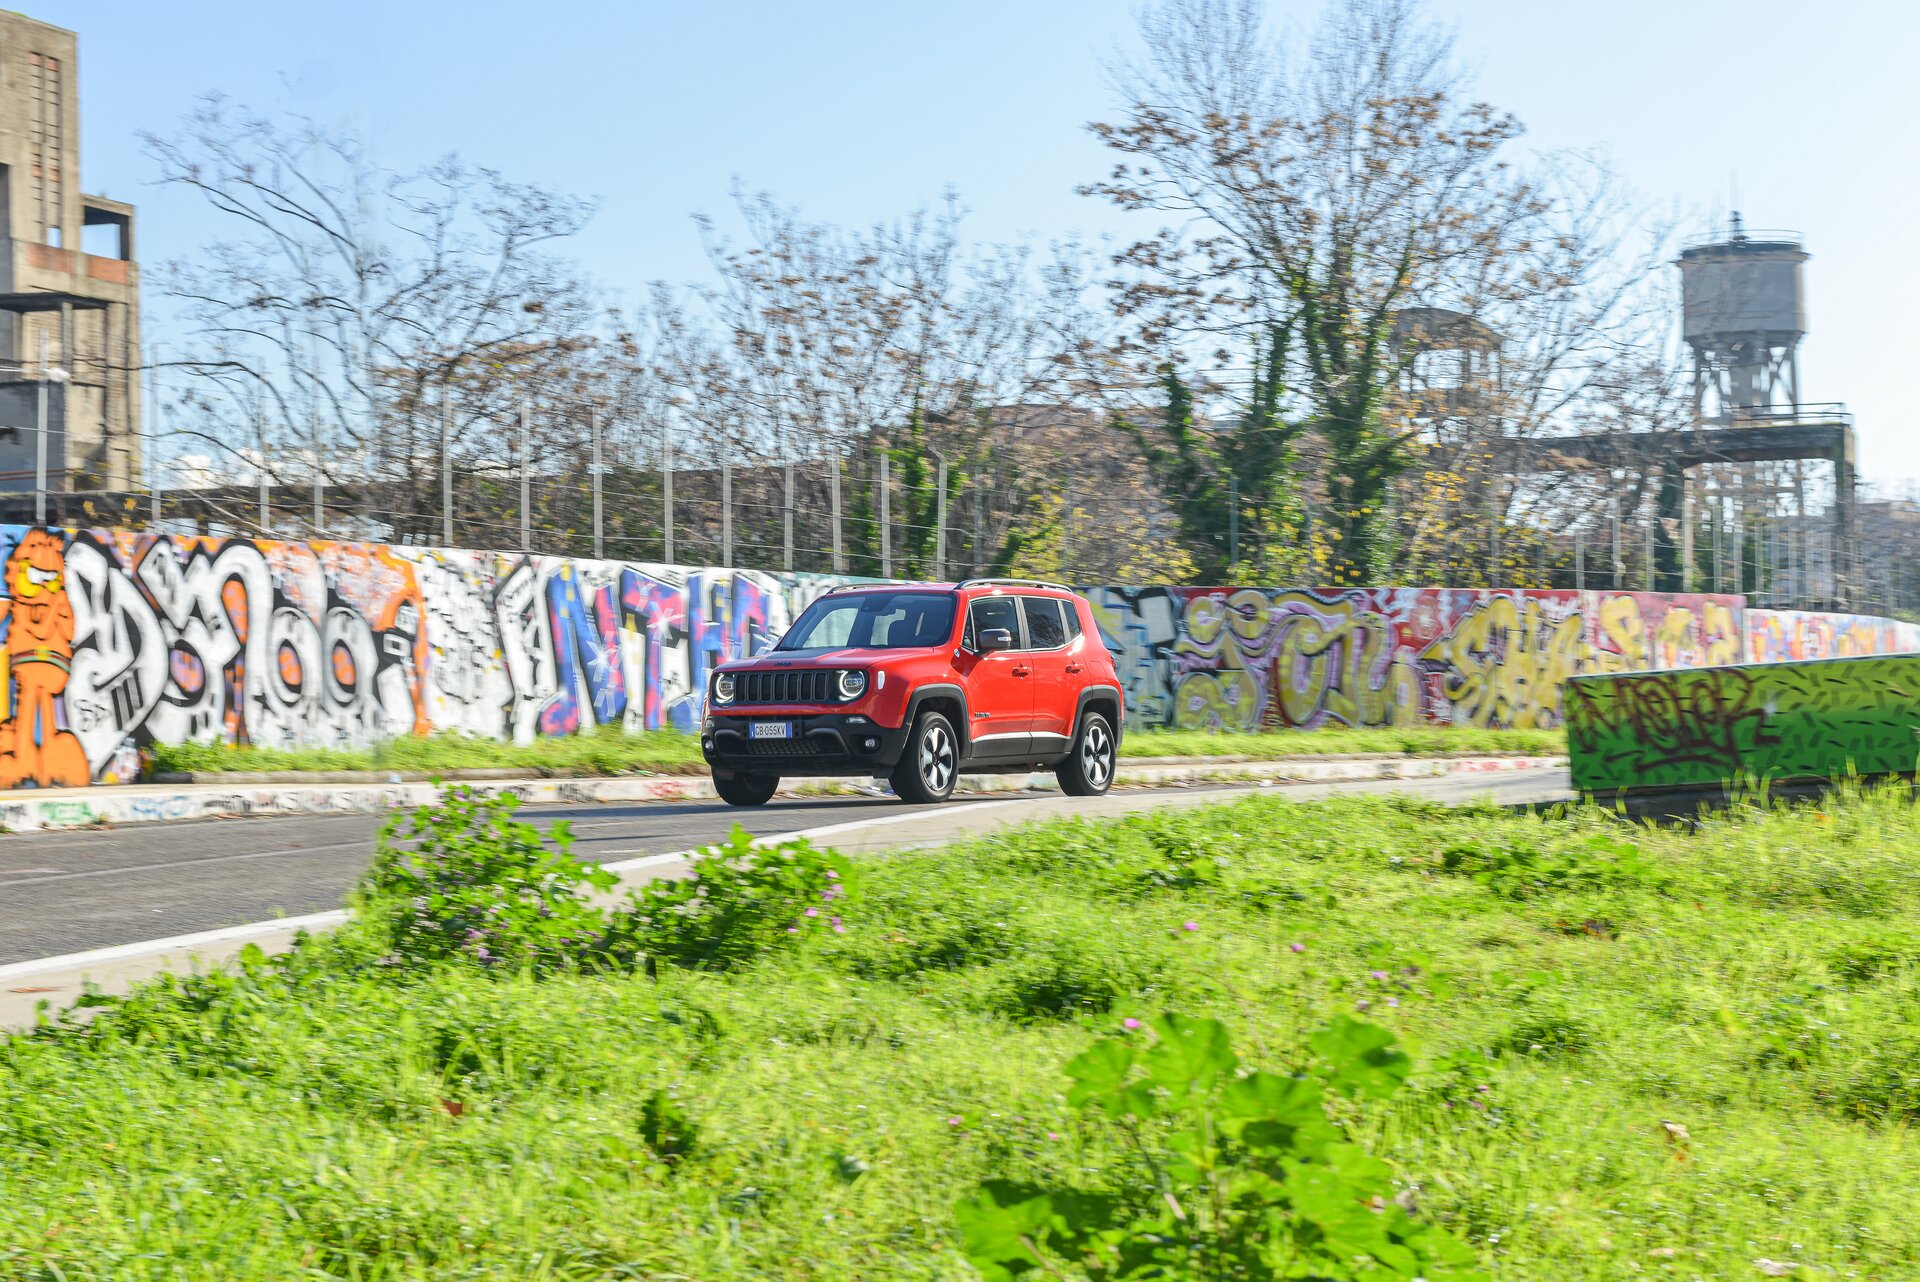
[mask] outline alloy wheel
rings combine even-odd
[[[933,793],[944,793],[949,786],[955,771],[955,755],[952,737],[944,725],[930,725],[922,737],[919,748],[919,768],[922,781]]]
[[[1096,788],[1104,788],[1108,783],[1113,772],[1113,746],[1111,738],[1104,725],[1098,721],[1093,721],[1086,728],[1081,747],[1081,768],[1087,782]]]

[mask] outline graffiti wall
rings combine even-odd
[[[143,746],[204,739],[269,746],[356,746],[403,735],[447,731],[522,741],[614,723],[630,729],[695,728],[706,671],[721,658],[765,649],[811,599],[835,579],[339,543],[296,543],[0,527],[0,787],[124,781],[137,773]]]
[[[1763,663],[1901,653],[1920,651],[1920,625],[1860,615],[1754,609],[1746,610],[1746,662]]]
[[[609,726],[694,730],[708,671],[723,659],[764,651],[814,597],[844,578],[328,542],[305,543],[0,527],[0,787],[124,781],[138,772],[141,750],[155,743],[206,740],[273,746],[355,746],[402,735],[447,732],[518,741]],[[1819,654],[1920,650],[1920,629],[1859,617],[1744,610],[1741,597],[1559,591],[1098,587],[1085,589],[1127,690],[1130,724],[1237,729],[1438,722],[1493,727],[1559,726],[1569,680],[1577,674],[1688,668]]]
[[[1913,771],[1920,760],[1920,655],[1839,659],[1583,677],[1568,686],[1568,729],[1573,783],[1577,789],[1603,795],[1653,788],[1712,789],[1741,776],[1778,782]]]
[[[1431,722],[1505,728],[1552,727],[1562,723],[1564,683],[1577,673],[1734,663],[1742,658],[1742,601],[1740,597],[1561,591],[1490,591],[1404,588],[1313,591],[1296,589],[1094,588],[1087,593],[1121,671],[1131,711],[1146,721],[1178,727],[1247,730],[1269,727],[1384,726]]]

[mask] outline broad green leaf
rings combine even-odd
[[[1177,1096],[1204,1089],[1222,1077],[1232,1073],[1238,1064],[1226,1026],[1218,1020],[1191,1017],[1169,1013],[1155,1020],[1154,1027],[1159,1039],[1143,1058],[1152,1082]]]
[[[1223,1129],[1249,1149],[1275,1157],[1293,1154],[1313,1156],[1339,1136],[1325,1116],[1323,1090],[1317,1082],[1257,1071],[1228,1085],[1219,1096]]]
[[[1310,1038],[1310,1046],[1328,1065],[1327,1080],[1330,1087],[1343,1093],[1366,1098],[1386,1098],[1392,1095],[1412,1071],[1412,1059],[1396,1048],[1394,1036],[1385,1029],[1342,1015],[1336,1017],[1328,1027]]]
[[[1076,1084],[1069,1090],[1067,1098],[1070,1105],[1078,1107],[1100,1096],[1116,1092],[1123,1086],[1134,1061],[1134,1050],[1130,1044],[1118,1038],[1106,1037],[1096,1041],[1066,1066],[1066,1073]]]
[[[994,1180],[983,1183],[979,1194],[957,1201],[953,1210],[963,1249],[972,1265],[990,1282],[1005,1282],[1040,1266],[1040,1261],[1022,1238],[1032,1241],[1045,1230],[1054,1215],[1050,1199],[1043,1189],[1007,1181]]]

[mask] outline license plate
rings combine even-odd
[[[790,739],[794,736],[792,723],[783,722],[752,722],[750,733],[753,739]]]

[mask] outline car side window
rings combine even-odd
[[[1067,638],[1060,601],[1052,598],[1022,597],[1021,601],[1025,612],[1029,638],[1028,648],[1034,650],[1054,649],[1065,645]]]
[[[1063,609],[1066,620],[1066,629],[1069,640],[1076,639],[1082,634],[1082,627],[1076,603],[1063,603]]]
[[[1018,611],[1014,599],[1006,597],[983,597],[972,602],[969,608],[969,622],[970,640],[977,650],[979,635],[986,630],[1004,629],[1012,635],[1016,647],[1019,646],[1021,633]]]

